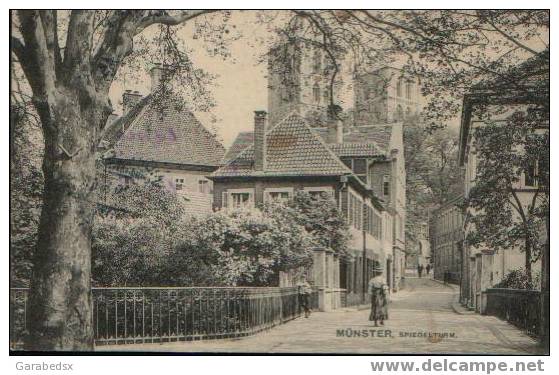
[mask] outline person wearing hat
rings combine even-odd
[[[297,285],[300,306],[303,308],[305,314],[305,318],[309,317],[311,313],[310,302],[312,292],[312,288],[305,276],[301,276]]]
[[[387,308],[388,300],[388,287],[384,281],[383,275],[383,269],[381,265],[376,265],[373,269],[373,277],[369,280],[368,287],[368,292],[371,297],[371,312],[369,318],[370,321],[374,321],[375,328],[377,326],[380,320],[380,325],[384,325],[384,320],[388,319],[388,306]]]

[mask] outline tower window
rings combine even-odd
[[[315,84],[313,88],[313,100],[315,104],[320,104],[320,89],[318,85],[319,84]]]
[[[322,56],[320,51],[319,50],[315,50],[313,57],[313,73],[317,74],[320,73],[322,66]]]
[[[412,84],[411,82],[407,82],[406,85],[406,99],[411,99],[412,95]]]

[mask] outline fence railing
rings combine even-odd
[[[280,288],[275,287],[186,287],[184,288],[93,288],[93,326],[96,345],[165,342],[225,338],[238,337],[253,334],[298,317],[301,313],[297,287]],[[11,318],[10,343],[12,348],[18,347],[26,334],[27,302],[27,289],[10,289],[10,310]],[[315,292],[311,298],[311,307],[315,309],[319,303]]]
[[[536,336],[540,336],[541,309],[540,292],[536,290],[527,290],[496,288],[491,288],[486,290],[487,303],[486,314],[496,316],[509,322],[531,335]]]

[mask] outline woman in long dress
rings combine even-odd
[[[371,297],[371,312],[369,318],[370,321],[374,321],[374,325],[377,326],[380,320],[380,325],[384,325],[384,320],[388,320],[388,288],[382,276],[382,269],[376,267],[376,276],[370,279],[368,286],[368,292]]]

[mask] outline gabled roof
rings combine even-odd
[[[128,114],[117,120],[113,127],[115,136],[119,136],[119,132],[125,131],[115,143],[112,157],[117,159],[178,164],[208,166],[217,166],[221,163],[225,150],[221,143],[200,123],[192,113],[177,101],[170,99],[164,103],[156,103],[152,96],[148,96],[140,101]]]
[[[382,150],[374,143],[344,143],[338,144],[333,144],[329,145],[330,149],[339,157],[371,157],[384,156],[386,153]]]
[[[246,132],[240,132],[226,153],[223,159],[223,164],[225,164],[229,161],[235,158],[244,150],[249,146],[253,145],[254,139],[254,134],[251,130]]]
[[[294,112],[281,121],[266,133],[265,169],[261,171],[254,171],[254,145],[249,146],[236,157],[213,173],[210,177],[260,176],[338,176],[352,173],[328,147],[321,138],[314,133],[304,118]]]
[[[379,149],[386,153],[390,151],[389,147],[393,129],[393,125],[389,124],[377,125],[362,125],[351,128],[349,133],[344,135],[344,142],[351,143],[369,143],[377,145]]]
[[[339,157],[375,157],[387,155],[390,150],[388,150],[393,130],[393,124],[380,124],[374,125],[357,126],[349,128],[343,135],[343,143],[328,144],[329,148]],[[327,140],[328,129],[324,127],[320,128],[311,129],[323,139]]]

